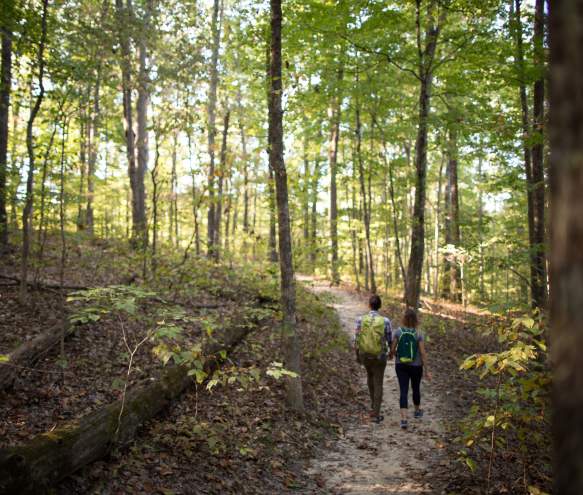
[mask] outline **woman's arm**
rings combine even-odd
[[[430,381],[432,378],[432,374],[430,370],[428,369],[427,358],[427,354],[425,344],[423,340],[422,340],[418,342],[420,355],[421,355],[421,360],[424,370],[425,374]]]

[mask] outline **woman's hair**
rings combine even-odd
[[[415,310],[411,308],[408,308],[405,312],[402,319],[402,325],[408,328],[416,328],[418,325],[418,319],[417,314]]]

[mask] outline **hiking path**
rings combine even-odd
[[[422,383],[422,406],[424,417],[418,420],[412,418],[413,407],[410,403],[409,427],[405,432],[399,426],[399,391],[393,361],[387,364],[384,381],[382,413],[385,419],[378,425],[368,418],[368,401],[362,403],[362,416],[343,432],[340,439],[321,450],[316,458],[311,461],[309,470],[310,474],[318,478],[327,493],[352,495],[371,494],[414,494],[437,493],[431,482],[431,466],[445,456],[444,441],[444,422],[440,415],[440,397],[426,378]],[[344,287],[331,287],[329,281],[301,276],[297,278],[314,294],[332,296],[330,305],[336,310],[344,330],[348,335],[353,336],[356,319],[367,311],[367,300],[363,295]],[[363,391],[367,391],[365,371],[362,367],[360,375],[354,378]],[[391,319],[395,330],[401,315],[383,313]]]

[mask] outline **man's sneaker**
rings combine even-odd
[[[414,415],[415,418],[418,419],[423,417],[423,410],[419,409],[420,410],[415,410]]]
[[[408,421],[406,420],[401,420],[400,423],[400,427],[403,429],[407,429],[408,425]]]

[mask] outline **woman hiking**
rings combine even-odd
[[[395,331],[391,348],[390,358],[395,357],[395,365],[400,391],[400,413],[401,417],[400,426],[405,430],[408,426],[408,397],[409,383],[411,383],[415,411],[414,418],[421,418],[424,414],[420,407],[421,401],[420,384],[424,373],[430,381],[432,376],[427,367],[427,358],[424,335],[418,328],[417,312],[410,308],[405,311],[402,321],[402,326]]]

